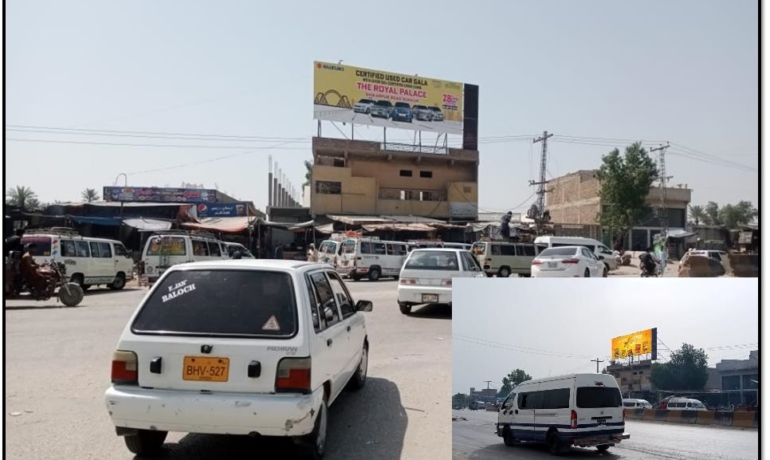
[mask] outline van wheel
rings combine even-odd
[[[369,273],[368,277],[370,281],[378,281],[380,277],[381,273],[379,268],[374,268],[369,271]]]
[[[605,445],[601,445],[597,446],[598,451],[601,452],[606,452],[611,446],[608,444],[603,444]]]
[[[605,264],[603,268],[603,271],[602,276],[607,278],[609,270],[609,266]]]
[[[300,451],[301,457],[310,460],[319,460],[324,456],[328,420],[326,400],[324,398],[319,408],[313,432],[299,439],[298,446]]]
[[[138,435],[126,436],[125,435],[124,440],[127,447],[132,453],[139,455],[152,455],[160,452],[167,435],[167,432],[161,431],[139,430]]]
[[[514,437],[512,430],[509,429],[511,428],[505,428],[503,433],[503,437],[504,443],[507,446],[514,446],[520,443],[517,441]]]
[[[411,312],[411,310],[412,306],[405,303],[399,302],[399,307],[402,314],[407,315]]]
[[[116,277],[112,284],[109,287],[110,289],[115,290],[121,290],[125,287],[126,281],[125,276],[123,273],[119,273]]]
[[[556,456],[560,455],[562,451],[562,447],[558,439],[557,433],[554,431],[549,433],[547,437],[547,443],[550,454]]]
[[[360,276],[355,275],[351,275],[350,278],[352,280],[356,282],[361,280]]]
[[[507,267],[501,267],[498,272],[498,275],[496,276],[506,278],[510,276],[511,272],[509,268]]]
[[[590,272],[588,268],[586,268],[584,272],[584,277],[590,277]]]

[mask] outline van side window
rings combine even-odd
[[[499,255],[508,256],[513,256],[517,255],[516,252],[516,247],[512,245],[500,245],[500,250],[501,254]]]
[[[395,255],[401,256],[405,256],[407,253],[407,246],[403,244],[395,244],[394,246],[396,251]]]
[[[116,256],[119,256],[128,257],[128,253],[127,250],[124,245],[118,243],[114,243],[114,251]]]
[[[569,401],[570,391],[566,388],[560,389],[546,390],[542,392],[543,398],[542,409],[565,409],[569,408]]]
[[[214,257],[219,257],[222,255],[220,247],[218,242],[208,242],[209,250],[210,255]]]
[[[77,253],[76,257],[90,257],[90,253],[89,246],[88,242],[84,241],[75,241],[74,244],[75,242],[76,253]]]
[[[532,256],[532,257],[536,256],[536,251],[534,246],[530,245],[523,245],[519,247],[523,249],[523,255],[526,256]]]
[[[333,290],[327,278],[323,272],[317,272],[310,275],[312,281],[320,304],[320,311],[327,327],[332,326],[340,321],[339,312],[336,304]]]
[[[497,244],[492,244],[491,247],[491,255],[501,255],[501,245]]]
[[[372,254],[373,252],[371,245],[371,243],[367,241],[362,241],[360,244],[360,253],[363,254]]]
[[[530,409],[532,408],[528,406],[528,397],[530,393],[519,393],[518,398],[518,404],[517,404],[519,409]]]
[[[379,255],[385,255],[386,253],[386,247],[385,243],[384,243],[374,242],[376,243],[372,243],[373,251],[374,254]]]
[[[209,252],[208,247],[205,241],[193,239],[192,241],[193,253],[194,256],[209,256]]]
[[[98,243],[94,242],[90,242],[90,248],[92,257],[96,258],[100,257],[100,253]]]
[[[61,255],[64,257],[77,257],[76,253],[77,254],[75,246],[75,242],[71,240],[61,240]]]
[[[99,257],[102,258],[112,258],[112,248],[110,243],[100,242],[98,243],[99,251]]]

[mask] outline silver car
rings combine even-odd
[[[375,101],[368,99],[360,99],[353,107],[354,112],[357,113],[370,114],[371,108],[375,103]]]
[[[441,122],[445,120],[444,115],[440,108],[436,106],[433,106],[428,109],[431,112],[432,116],[432,121],[434,121]]]
[[[433,121],[433,112],[424,105],[414,105],[412,108],[413,118],[419,121]]]
[[[379,100],[372,105],[370,109],[370,117],[389,118],[391,113],[393,110],[393,105],[390,101],[386,100]]]

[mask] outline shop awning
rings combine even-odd
[[[238,233],[242,232],[248,228],[250,224],[256,224],[256,218],[251,218],[244,216],[240,216],[238,217],[202,218],[198,223],[186,223],[181,225],[190,228],[227,233]]]
[[[328,219],[349,225],[360,225],[375,224],[382,223],[393,222],[393,220],[375,216],[349,216],[331,215],[327,215]]]
[[[86,224],[108,226],[121,226],[121,220],[117,218],[100,217],[86,216],[76,216],[68,215],[67,217],[74,222],[80,224]]]
[[[162,231],[171,229],[172,225],[172,222],[167,220],[136,218],[123,219],[123,223],[128,226],[132,227],[142,232]]]
[[[369,232],[382,231],[401,231],[424,232],[431,232],[436,231],[436,229],[426,224],[418,223],[387,223],[383,224],[363,225],[363,229]]]
[[[678,229],[674,230],[669,230],[667,234],[668,238],[685,238],[694,236],[697,234],[694,232],[692,232],[681,229]]]

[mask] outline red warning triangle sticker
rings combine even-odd
[[[271,330],[273,331],[280,330],[280,327],[275,316],[274,315],[269,318],[267,322],[263,325],[262,330]]]

